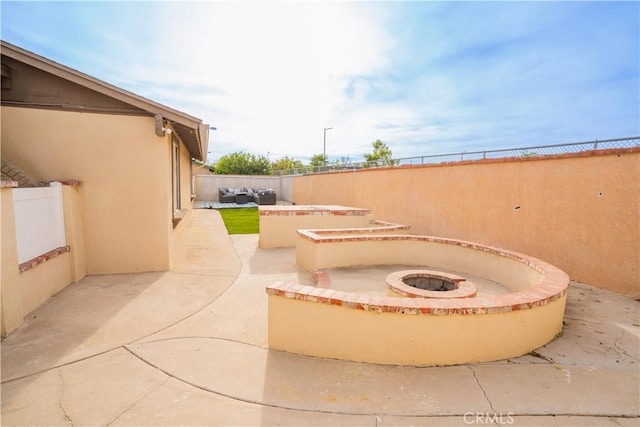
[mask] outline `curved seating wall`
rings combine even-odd
[[[334,267],[396,264],[443,268],[488,278],[506,286],[514,292],[504,295],[482,295],[470,298],[439,299],[373,296],[295,284],[275,283],[267,287],[269,302],[269,344],[271,348],[308,355],[375,363],[424,366],[469,363],[503,359],[525,354],[549,342],[561,331],[569,279],[565,273],[545,262],[522,254],[463,241],[424,236],[400,235],[383,235],[333,236],[325,230],[300,230],[296,252],[297,261],[300,266],[310,271]]]
[[[299,266],[309,271],[339,267],[377,265],[402,265],[429,266],[458,271],[486,278],[504,285],[514,291],[526,289],[541,281],[542,275],[535,263],[528,263],[522,255],[470,242],[426,236],[403,235],[357,236],[341,236],[337,238],[324,230],[299,230],[296,248],[296,261]]]

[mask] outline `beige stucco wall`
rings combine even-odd
[[[376,363],[406,365],[447,365],[497,360],[525,354],[549,342],[561,331],[566,295],[548,304],[529,309],[493,314],[461,315],[410,315],[398,313],[380,313],[269,295],[268,324],[270,348],[314,356]]]
[[[18,261],[14,213],[12,192],[12,188],[0,188],[1,234],[0,257],[1,255],[0,274],[0,335],[4,337],[17,328],[22,322],[24,314],[22,304],[22,294],[19,281]]]
[[[2,188],[2,273],[0,311],[2,320],[1,335],[6,336],[20,325],[27,314],[35,309],[53,295],[71,283],[79,280],[86,275],[85,257],[81,203],[81,186],[62,186],[66,245],[70,247],[70,251],[43,262],[30,269],[20,273],[18,264],[15,222],[12,193],[12,188]]]
[[[63,185],[63,203],[65,227],[65,233],[66,243],[70,248],[69,258],[70,280],[76,282],[83,278],[87,274],[86,263],[86,256],[84,240],[84,227],[82,209],[82,186],[77,186]]]
[[[91,274],[168,270],[170,265],[170,248],[173,229],[171,218],[171,175],[170,136],[159,137],[154,134],[154,121],[151,117],[98,114],[9,107],[2,107],[2,155],[17,165],[36,174],[45,180],[75,179],[83,182],[82,213],[86,271]],[[183,197],[183,205],[189,207],[189,194]],[[182,170],[182,175],[189,175],[188,163]],[[182,145],[181,152],[186,153],[186,148]],[[183,181],[188,186],[189,178]]]
[[[291,202],[292,198],[292,181],[293,177],[291,176],[282,176],[281,179],[281,192],[280,199],[287,202]]]
[[[575,280],[634,296],[640,296],[640,152],[636,151],[544,159],[525,159],[416,167],[408,167],[300,176],[293,178],[292,201],[298,204],[338,204],[370,209],[376,218],[412,226],[412,233],[457,238],[505,248],[540,258],[564,270]]]
[[[193,203],[191,199],[191,179],[192,177],[190,173],[191,157],[186,149],[182,144],[180,151],[180,163],[181,209],[187,210],[183,217],[172,229],[170,233],[170,266],[173,266],[179,249],[184,237],[185,232],[190,221],[193,207]]]
[[[35,267],[19,274],[19,284],[22,296],[22,301],[23,317],[35,309],[43,303],[50,297],[68,285],[72,282],[71,271],[71,254],[67,252],[38,265]]]
[[[204,166],[199,166],[193,165],[192,168],[192,175],[196,176],[197,175],[211,175],[212,173],[210,169],[208,167]]]
[[[361,228],[370,226],[371,219],[371,215],[260,215],[259,220],[260,235],[259,240],[259,247],[263,248],[286,247],[296,246],[298,229],[320,229],[343,228]]]
[[[197,200],[206,201],[218,201],[218,187],[240,187],[263,188],[270,188],[276,191],[277,200],[282,200],[281,177],[275,176],[236,175],[209,175],[199,175],[195,177],[196,196]]]
[[[346,238],[341,241],[329,243],[319,243],[300,237],[296,246],[296,264],[308,271],[314,272],[321,269],[326,269],[353,266],[382,265],[408,265],[437,267],[485,278],[506,286],[513,291],[525,290],[541,282],[543,275],[519,260],[503,256],[498,256],[492,253],[459,245],[411,239],[411,237],[387,240],[382,236],[371,240]]]

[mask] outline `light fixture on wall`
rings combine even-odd
[[[155,132],[157,136],[162,137],[166,135],[166,134],[170,135],[173,131],[169,128],[165,127],[165,121],[161,115],[158,114],[154,116],[155,126]]]

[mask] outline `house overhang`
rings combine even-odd
[[[183,142],[193,158],[199,160],[206,161],[208,147],[209,125],[203,123],[200,119],[130,92],[28,51],[1,40],[2,70],[3,80],[16,77],[11,74],[11,70],[5,63],[5,57],[9,58],[85,88],[108,97],[132,107],[138,114],[145,114],[152,117],[159,115],[171,125],[179,139]],[[20,105],[38,108],[47,108],[46,104],[19,102],[7,98],[3,92],[2,105]],[[82,105],[60,105],[69,109],[76,107],[85,111],[91,111]],[[116,109],[111,114],[119,114]]]

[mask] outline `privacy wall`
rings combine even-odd
[[[217,175],[198,175],[194,177],[196,199],[200,201],[218,201],[218,187],[231,187],[236,188],[240,187],[263,188],[269,188],[275,190],[277,195],[277,200],[288,200],[283,197],[282,182],[282,177],[276,176],[233,175]]]
[[[316,174],[292,177],[292,202],[296,204],[337,204],[370,209],[376,219],[412,225],[412,233],[463,239],[513,250],[543,259],[567,272],[573,280],[638,297],[640,293],[640,149],[603,150],[556,156],[475,161]]]

